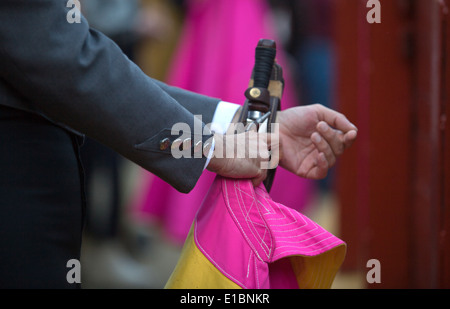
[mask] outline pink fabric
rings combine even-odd
[[[241,287],[253,289],[268,288],[299,288],[288,260],[279,260],[285,257],[294,255],[313,256],[323,253],[345,243],[305,216],[295,210],[273,201],[265,189],[263,185],[254,188],[250,180],[238,180],[228,179],[217,176],[197,215],[195,223],[195,237],[196,245],[209,260],[226,276]],[[270,277],[269,271],[275,275]]]
[[[238,104],[244,104],[244,94],[249,81],[254,62],[255,47],[260,38],[269,38],[276,39],[267,3],[262,0],[194,0],[189,2],[189,7],[179,46],[168,79],[169,84]],[[169,237],[180,244],[184,242],[196,213],[215,177],[213,173],[205,171],[191,193],[187,195],[178,192],[161,180],[148,173],[143,176],[142,181],[148,182],[149,186],[142,192],[136,207],[138,217],[149,216],[157,219],[161,222]],[[298,210],[304,209],[308,202],[313,188],[313,182],[297,177],[279,167],[270,195],[276,200]],[[286,86],[282,102],[283,109],[297,105],[297,98],[294,85],[280,44],[278,44],[277,60],[283,67]]]

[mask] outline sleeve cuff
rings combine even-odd
[[[221,134],[225,134],[232,120],[240,106],[240,105],[223,101],[221,101],[217,106],[215,111],[211,125],[211,131]]]
[[[221,134],[225,134],[232,120],[240,106],[239,104],[229,103],[231,102],[220,101],[216,108],[211,125],[211,131]],[[212,157],[214,150],[215,142],[213,138],[212,145],[208,154],[204,169],[206,169]]]

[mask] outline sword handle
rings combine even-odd
[[[268,87],[275,59],[276,53],[276,45],[275,41],[266,39],[261,39],[258,44],[255,50],[255,55],[254,78],[254,87],[259,88],[267,89]]]
[[[275,61],[276,51],[276,45],[275,41],[267,39],[260,39],[255,50],[255,62],[252,74],[252,81],[245,93],[247,100],[243,114],[241,114],[240,121],[245,124],[248,120],[255,120],[270,110],[270,93],[268,89]]]

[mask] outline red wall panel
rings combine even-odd
[[[348,254],[343,269],[356,269],[366,272],[365,263],[370,259],[379,259],[382,271],[382,284],[370,284],[370,288],[450,287],[450,263],[449,146],[449,131],[447,117],[449,109],[449,45],[448,0],[425,0],[381,1],[382,19],[381,24],[369,24],[366,19],[367,9],[365,0],[340,0],[336,2],[336,40],[338,55],[337,97],[340,110],[359,126],[358,142],[339,162],[337,187],[341,212],[342,238],[349,244]]]

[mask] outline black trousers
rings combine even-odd
[[[57,126],[39,116],[14,109],[0,106],[0,288],[79,288],[80,284],[67,279],[68,271],[75,271],[73,264],[68,266],[68,261],[74,259],[80,260],[81,242],[85,204],[82,167],[79,157],[80,138]]]

